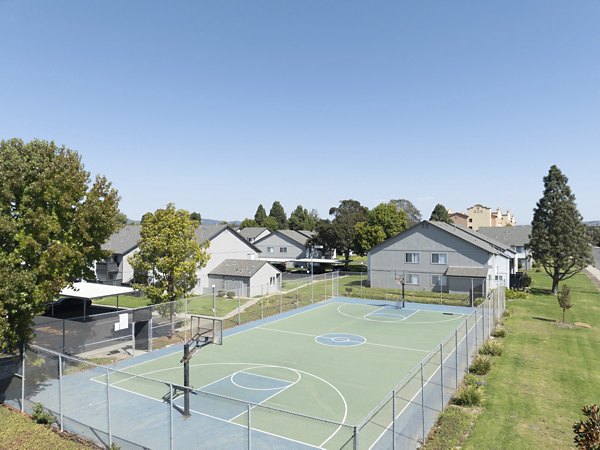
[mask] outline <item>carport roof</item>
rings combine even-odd
[[[468,267],[448,266],[447,270],[445,275],[451,277],[457,277],[480,278],[487,278],[488,269],[484,267]]]
[[[73,283],[73,287],[64,288],[60,293],[60,296],[92,299],[113,296],[126,294],[135,292],[135,290],[131,288],[125,287],[83,282]]]

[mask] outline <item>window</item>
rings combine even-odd
[[[519,253],[524,253],[524,246],[517,246],[516,248],[516,252]]]
[[[432,274],[431,279],[432,286],[440,286],[440,282],[442,287],[448,286],[447,285],[447,277],[442,275],[433,275]]]
[[[495,278],[496,281],[501,281],[503,280],[503,276],[501,275],[496,275]]]
[[[419,285],[420,283],[420,279],[419,274],[412,274],[408,273],[410,274],[406,274],[405,279],[405,284],[412,285]]]
[[[280,247],[280,253],[287,253],[287,247]]]
[[[447,254],[445,253],[432,253],[431,258],[431,263],[434,264],[443,264],[441,265],[447,264]]]
[[[274,251],[274,247],[267,247],[267,253],[273,253]]]
[[[420,262],[420,253],[414,252],[407,252],[405,256],[405,261],[406,263],[417,264]]]

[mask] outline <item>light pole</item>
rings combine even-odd
[[[212,287],[213,305],[213,315],[216,319],[216,299],[215,290],[215,286],[213,283]]]

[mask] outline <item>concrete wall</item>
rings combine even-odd
[[[253,297],[281,291],[281,273],[271,265],[264,265],[252,278],[246,277],[232,276],[212,275],[208,276],[209,288],[204,290],[204,293],[211,293],[213,283],[216,291],[234,291],[238,296],[241,288],[241,296],[246,297]]]

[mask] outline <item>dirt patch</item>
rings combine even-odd
[[[562,322],[557,322],[556,324],[559,328],[570,329],[574,329],[575,327],[575,325],[570,323]]]
[[[581,322],[576,322],[573,324],[577,327],[589,329],[593,328],[592,327],[590,324]]]

